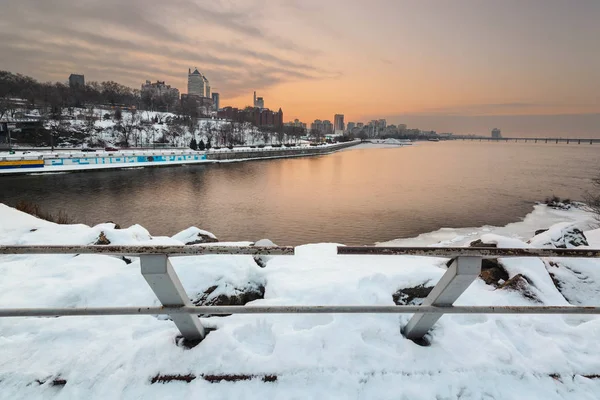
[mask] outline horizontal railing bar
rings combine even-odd
[[[174,256],[219,254],[240,255],[294,255],[294,247],[290,246],[226,246],[212,245],[208,246],[198,245],[191,246],[187,245],[144,245],[140,246],[104,245],[10,245],[8,246],[0,246],[0,254],[94,254],[117,255],[164,254]],[[500,257],[557,257],[600,258],[600,249],[568,249],[534,248],[440,247],[390,247],[368,246],[339,246],[337,250],[339,255],[404,255],[442,257],[472,256],[485,258]]]
[[[307,305],[297,306],[291,305],[289,306],[194,306],[172,307],[109,307],[87,308],[18,308],[0,309],[0,317],[44,317],[67,316],[152,315],[187,314],[208,314],[217,315],[240,314],[308,314],[325,313],[346,314],[369,313],[386,313],[390,314],[413,313],[475,314],[600,314],[600,307],[593,306],[447,306],[449,307],[407,305],[403,306],[359,305],[339,305],[327,306]]]
[[[449,257],[470,256],[487,258],[498,257],[566,257],[589,258],[596,258],[600,257],[600,249],[566,249],[544,248],[499,248],[477,247],[391,247],[369,246],[338,246],[337,250],[339,255],[409,255],[418,256]]]
[[[208,246],[198,245],[147,245],[137,246],[105,245],[34,245],[32,246],[0,246],[0,254],[94,254],[138,256],[142,254],[163,254],[173,256],[222,254],[225,255],[294,255],[294,247],[274,246],[226,246],[212,245]]]

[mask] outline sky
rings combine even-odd
[[[410,127],[461,134],[488,134],[493,127],[501,128],[505,136],[545,136],[600,137],[600,0],[413,0],[127,0],[0,0],[0,69],[28,75],[42,81],[66,81],[70,73],[83,73],[88,81],[113,80],[137,89],[146,80],[163,80],[186,93],[188,68],[198,67],[221,97],[221,106],[250,106],[254,89],[268,108],[283,108],[285,121],[297,118],[305,122],[333,118],[335,113],[345,114],[345,122],[386,118],[389,123],[405,123]]]

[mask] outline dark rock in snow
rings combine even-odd
[[[506,282],[508,275],[504,269],[497,267],[483,270],[479,276],[486,284],[491,285],[496,287],[500,287],[502,282]]]
[[[563,230],[564,249],[569,245],[572,247],[585,246],[589,245],[586,237],[583,231],[577,228],[572,228],[572,229],[564,231]]]
[[[99,235],[97,241],[93,244],[98,245],[108,245],[112,243],[107,239],[107,238],[104,232],[102,230]]]
[[[121,229],[120,225],[112,221],[108,221],[105,223],[111,223],[115,225],[114,229]]]
[[[272,259],[272,256],[260,255],[255,255],[257,256],[253,256],[254,261],[262,268],[266,267],[268,261]],[[267,247],[271,247],[276,246],[271,240],[267,239],[261,239],[253,244],[253,246]]]
[[[541,303],[537,296],[531,289],[532,283],[528,278],[521,274],[517,274],[512,278],[505,282],[499,289],[516,291],[520,293],[527,298],[537,302]]]
[[[210,232],[199,229],[195,227],[190,227],[178,233],[171,238],[178,240],[182,242],[186,245],[191,245],[207,243],[212,243],[219,242],[218,238]]]
[[[422,284],[415,287],[399,289],[397,292],[392,295],[393,300],[396,305],[418,305],[422,304],[423,300],[427,297],[433,288],[433,286],[425,286],[425,284]]]
[[[497,246],[497,244],[493,243],[484,243],[481,239],[477,239],[469,244],[469,247],[477,247],[496,248]]]
[[[506,271],[498,261],[497,259],[482,259],[482,270],[479,276],[486,284],[491,285],[498,287],[501,285],[500,281],[504,281],[504,282],[509,280],[509,276]]]
[[[207,235],[200,233],[196,234],[197,238],[198,239],[184,243],[187,245],[190,245],[206,243],[211,243],[220,242],[217,238]]]
[[[589,245],[586,237],[583,231],[573,226],[563,228],[555,228],[541,232],[537,231],[535,236],[527,242],[537,247],[544,247],[551,246],[557,248],[570,248]]]
[[[249,282],[247,287],[241,288],[235,288],[222,291],[227,292],[218,294],[219,285],[215,285],[210,287],[201,294],[196,299],[192,299],[193,304],[197,306],[237,306],[244,305],[255,300],[264,298],[265,288],[262,284],[253,283]],[[217,315],[220,316],[227,316],[225,315]]]
[[[534,236],[536,236],[540,234],[548,231],[548,229],[539,229],[541,230],[536,230],[534,234]]]

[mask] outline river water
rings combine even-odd
[[[152,235],[172,235],[191,225],[213,232],[222,240],[254,240],[268,238],[279,244],[292,245],[315,242],[334,242],[348,244],[365,244],[412,236],[446,227],[499,226],[519,220],[531,211],[534,203],[552,195],[580,200],[583,192],[591,187],[589,179],[600,171],[600,146],[580,144],[488,143],[457,141],[453,142],[427,142],[405,147],[385,147],[365,144],[330,155],[314,157],[161,168],[147,168],[58,174],[0,177],[0,202],[14,206],[20,199],[35,202],[51,213],[62,209],[75,221],[91,225],[112,220],[124,227],[137,223],[147,228]]]

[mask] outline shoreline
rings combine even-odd
[[[0,176],[9,176],[33,174],[84,172],[100,170],[157,167],[172,167],[176,166],[248,161],[283,158],[304,157],[332,154],[337,151],[360,144],[362,142],[356,141],[316,146],[286,147],[276,148],[270,147],[260,148],[225,149],[201,151],[186,150],[182,151],[131,151],[87,153],[83,152],[45,155],[12,155],[0,156]],[[21,166],[33,164],[32,162],[39,164],[32,167]],[[149,161],[159,157],[159,161]],[[2,169],[2,163],[7,165]],[[127,162],[120,162],[121,158]],[[17,162],[21,165],[14,166]]]

